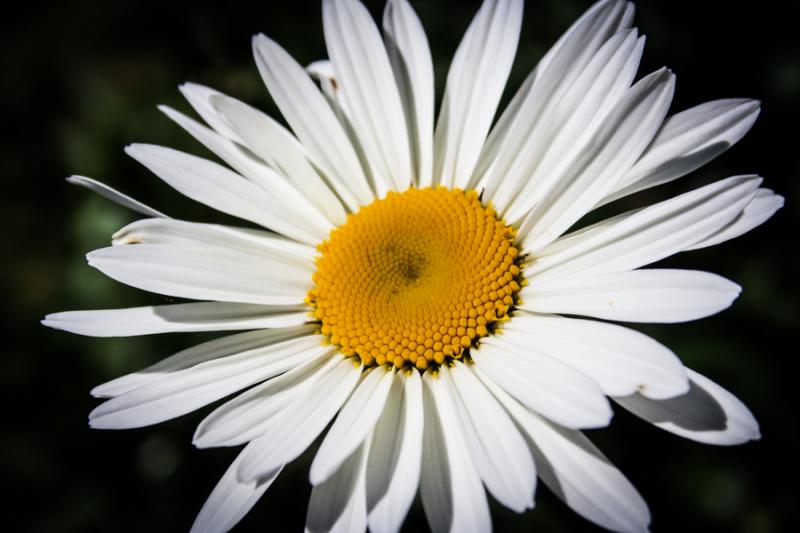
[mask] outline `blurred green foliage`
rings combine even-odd
[[[162,144],[208,155],[154,107],[162,102],[188,112],[175,86],[187,79],[207,84],[276,114],[250,58],[249,36],[262,31],[275,38],[304,64],[325,56],[319,2],[258,3],[230,2],[157,2],[117,3],[92,1],[77,3],[45,2],[20,5],[0,22],[3,128],[0,156],[3,183],[2,212],[7,233],[2,260],[4,352],[0,360],[3,419],[0,447],[5,531],[185,531],[233,454],[233,450],[194,450],[190,443],[193,427],[209,409],[152,428],[122,432],[89,431],[85,417],[97,402],[87,395],[92,386],[159,359],[208,336],[172,335],[126,339],[88,339],[48,330],[38,324],[44,314],[60,310],[131,306],[172,301],[113,283],[84,264],[83,253],[107,244],[111,234],[136,215],[63,181],[71,172],[98,178],[176,217],[207,221],[227,219],[182,197],[123,155],[122,146],[135,141]],[[680,439],[618,412],[612,427],[590,435],[635,483],[651,505],[655,531],[689,530],[759,532],[788,531],[797,523],[798,433],[795,368],[799,318],[797,273],[800,269],[797,241],[800,165],[796,147],[800,85],[800,46],[796,34],[796,2],[763,2],[739,11],[726,2],[657,2],[639,1],[638,26],[649,35],[642,72],[668,64],[679,76],[673,111],[713,98],[747,96],[763,100],[763,114],[753,131],[733,150],[687,178],[618,203],[613,211],[643,205],[720,177],[757,171],[768,178],[766,184],[787,197],[787,205],[770,223],[731,243],[665,260],[664,265],[715,271],[741,284],[745,291],[730,311],[690,324],[639,328],[673,348],[687,364],[711,376],[746,401],[762,424],[763,440],[740,448],[713,448]],[[519,51],[506,99],[551,43],[590,3],[585,0],[529,1]],[[306,458],[289,467],[238,530],[300,531],[309,493]],[[435,58],[437,91],[440,96],[451,56],[478,3],[422,0],[413,2],[426,28]],[[593,527],[579,519],[542,487],[537,494],[537,510],[520,516],[494,505],[495,530],[592,531]],[[424,514],[417,502],[407,521],[407,531],[425,530]],[[383,4],[367,2],[377,17]]]

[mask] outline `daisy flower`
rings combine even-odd
[[[726,98],[668,115],[676,78],[666,67],[636,79],[645,39],[632,26],[634,5],[623,0],[598,1],[553,45],[495,120],[517,47],[523,8],[522,0],[485,0],[453,57],[434,128],[434,68],[423,27],[407,0],[389,0],[380,30],[358,0],[324,0],[323,17],[328,59],[304,68],[273,40],[261,34],[252,39],[257,69],[289,128],[246,104],[204,86],[188,83],[180,89],[205,124],[164,106],[162,111],[220,158],[228,166],[160,146],[133,144],[125,151],[185,196],[253,224],[241,228],[177,220],[87,177],[69,178],[146,216],[115,233],[111,247],[90,252],[87,262],[115,280],[150,292],[197,301],[148,307],[56,313],[43,320],[46,326],[90,336],[128,336],[170,332],[244,330],[184,350],[152,366],[96,387],[91,394],[108,399],[89,415],[92,428],[123,429],[157,424],[230,396],[201,422],[193,439],[196,447],[244,446],[199,513],[194,531],[224,531],[233,527],[268,489],[284,467],[321,439],[309,471],[312,490],[306,522],[308,531],[398,531],[418,490],[432,531],[490,531],[488,495],[517,513],[533,507],[538,477],[578,515],[615,531],[646,531],[651,517],[642,496],[580,431],[610,424],[612,402],[667,431],[707,444],[732,445],[759,438],[758,424],[746,407],[723,387],[684,366],[672,351],[646,335],[612,322],[674,323],[698,319],[726,309],[741,291],[735,283],[703,271],[640,268],[677,253],[720,244],[765,222],[784,202],[753,175],[734,176],[592,225],[581,222],[590,211],[627,195],[677,179],[722,153],[748,131],[760,111],[757,101]]]

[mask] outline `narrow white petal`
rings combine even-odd
[[[496,111],[515,56],[522,20],[523,2],[519,0],[485,0],[466,32],[453,59],[448,74],[444,97],[435,132],[434,179],[449,187],[465,187],[469,183]]]
[[[326,435],[311,465],[310,472],[310,481],[312,485],[318,485],[328,479],[339,467],[362,443],[371,432],[381,414],[393,381],[393,372],[388,371],[383,365],[366,373],[352,395],[339,413],[334,423]]]
[[[361,373],[361,366],[348,359],[342,359],[333,370],[321,376],[314,384],[313,388],[275,417],[273,422],[267,427],[262,435],[252,442],[253,448],[243,459],[239,472],[239,478],[243,480],[257,479],[278,466],[290,462],[306,450],[334,417],[346,400],[357,383]]]
[[[667,257],[699,242],[723,227],[738,216],[753,197],[761,181],[758,176],[738,176],[722,180],[615,219],[612,224],[601,224],[586,232],[568,246],[561,246],[558,240],[551,245],[555,251],[551,252],[548,246],[540,250],[525,271],[526,278],[531,282],[577,274],[586,275],[631,270]],[[570,234],[563,237],[570,240]]]
[[[66,178],[69,183],[84,187],[117,204],[149,217],[158,217],[169,218],[168,216],[150,207],[143,203],[120,192],[105,184],[91,178],[77,175]]]
[[[565,429],[549,422],[528,411],[477,369],[478,376],[506,409],[526,435],[540,476],[543,482],[574,511],[592,522],[612,531],[629,532],[643,532],[648,530],[650,514],[646,503],[633,486],[581,432]]]
[[[173,296],[195,299],[274,305],[296,305],[301,303],[312,286],[311,279],[304,270],[277,259],[270,260],[262,255],[244,253],[237,250],[220,249],[206,245],[182,246],[159,244],[138,244],[130,246],[115,246],[94,251],[87,255],[88,263],[110,277],[128,285],[152,292]]]
[[[195,302],[197,303],[174,304],[131,308],[60,312],[47,315],[41,324],[49,327],[78,334],[97,337],[120,337],[172,332],[224,331],[266,328],[280,328],[299,325],[311,320],[308,309],[305,305],[285,306],[276,306],[215,302]]]
[[[309,334],[308,328],[294,328],[290,331],[284,329],[284,337],[280,342],[204,362],[187,369],[172,372],[107,401],[94,409],[90,415],[90,425],[95,428],[114,429],[140,427],[157,423],[185,414],[242,389],[281,373],[309,359],[322,349],[318,336]]]
[[[729,307],[742,290],[739,286],[717,275],[705,272],[684,270],[649,269],[570,277],[532,284],[522,288],[519,294],[522,301],[519,308],[535,312],[590,316],[607,320],[650,323],[669,323],[690,321],[712,315]]]
[[[685,393],[688,389],[688,380],[679,359],[667,348],[646,335],[621,326],[589,320],[573,319],[555,316],[532,315],[523,311],[504,326],[504,338],[512,343],[535,348],[579,370],[597,382],[606,394],[615,396],[630,394],[637,391],[650,398],[660,399],[672,397]]]
[[[315,80],[319,83],[321,91],[336,114],[343,126],[347,129],[350,123],[349,112],[341,90],[341,86],[337,78],[330,60],[319,60],[313,62],[305,67],[306,72]],[[352,142],[353,140],[352,131],[347,131]]]
[[[193,524],[190,533],[216,533],[229,531],[244,517],[271,485],[280,473],[283,467],[255,481],[249,482],[240,482],[236,477],[237,468],[240,462],[241,453],[232,463],[215,487],[204,504]]]
[[[784,205],[784,198],[765,188],[759,188],[751,201],[747,204],[739,215],[726,225],[708,237],[685,250],[694,250],[718,244],[737,237],[751,230],[765,222]]]
[[[621,174],[631,167],[653,138],[666,115],[674,90],[675,77],[669,70],[663,69],[646,77],[629,89],[598,127],[596,131],[580,123],[574,131],[565,128],[554,142],[547,155],[518,196],[511,204],[506,215],[507,220],[514,221],[521,220],[532,207],[533,228],[525,236],[526,249],[537,251],[557,238],[595,206],[619,180]]]
[[[295,188],[320,209],[335,227],[344,223],[346,215],[343,206],[306,157],[303,148],[294,136],[276,121],[260,111],[232,98],[224,96],[212,97],[213,106],[243,140],[250,149],[265,160],[292,184]]]
[[[268,166],[269,163],[258,157],[251,151],[245,148],[241,140],[234,141],[188,117],[166,106],[159,106],[159,110],[165,114],[237,172],[250,181],[268,191],[275,193],[287,192],[294,195],[282,178],[276,175],[275,169]]]
[[[419,19],[407,0],[389,0],[386,5],[383,18],[384,37],[387,51],[403,105],[410,142],[415,174],[415,184],[420,188],[432,185],[434,105],[434,80],[432,59],[426,35]]]
[[[321,353],[281,375],[252,388],[221,405],[206,417],[197,428],[192,442],[198,447],[233,446],[243,444],[260,436],[273,419],[309,391],[321,377],[333,371],[340,362],[340,358],[335,356],[336,349],[330,346]]]
[[[587,69],[587,64],[594,58],[595,66],[603,69],[606,74],[603,78],[612,82],[603,95],[602,83],[597,84],[595,93],[612,102],[617,98],[618,87],[627,88],[638,66],[641,43],[621,70],[609,54],[597,52],[604,44],[608,52],[620,52],[614,58],[624,57],[625,47],[606,43],[614,34],[629,27],[630,21],[625,20],[627,2],[619,0],[597,3],[578,20],[571,27],[551,49],[526,79],[494,127],[485,144],[471,182],[471,186],[477,183],[496,160],[497,164],[487,184],[487,195],[494,200],[497,195],[503,211],[533,169],[525,167],[537,162],[564,120],[575,115],[575,108],[584,95],[576,89],[582,87],[584,91],[599,78],[597,68]],[[508,166],[521,156],[514,173]],[[580,115],[589,118],[597,112],[598,108]],[[579,74],[584,79],[580,84],[574,83]]]
[[[472,351],[473,358],[480,369],[502,387],[529,408],[561,425],[575,429],[604,427],[608,425],[613,413],[603,391],[593,379],[558,358],[539,351],[537,346],[514,332],[505,335],[483,339],[480,348]]]
[[[673,115],[666,120],[651,144],[632,168],[625,174],[611,193],[599,203],[606,203],[644,189],[659,185],[681,177],[698,168],[725,151],[742,138],[753,125],[760,111],[760,102],[741,98],[707,102]]]
[[[663,429],[683,437],[708,444],[723,445],[735,445],[760,438],[759,426],[753,415],[744,404],[732,394],[704,376],[687,368],[686,372],[690,380],[690,390],[682,396],[658,401],[646,398],[638,394],[613,399],[629,411]]]
[[[536,483],[536,473],[533,461],[524,439],[504,409],[468,368],[458,361],[452,368],[440,368],[440,380],[448,384],[451,396],[471,458],[488,491],[502,504],[518,513],[533,508]]]
[[[274,101],[293,130],[303,144],[321,165],[321,169],[336,189],[337,194],[350,211],[356,211],[359,206],[371,203],[374,197],[353,147],[335,114],[306,72],[290,55],[272,40],[263,35],[257,35],[253,41],[253,51],[259,71]]]
[[[422,467],[420,486],[420,494],[429,526],[434,533],[447,532],[455,533],[465,531],[491,531],[491,520],[487,499],[480,477],[471,460],[453,408],[453,400],[446,385],[433,372],[426,372],[423,377],[424,405],[424,429]]]
[[[293,327],[253,331],[217,338],[183,350],[139,371],[122,376],[94,388],[90,393],[96,397],[117,397],[144,384],[149,383],[167,375],[191,368],[202,363],[218,359],[239,353],[250,352],[281,341],[296,334],[295,331],[305,331],[309,335],[314,333],[316,328],[310,324]]]
[[[373,533],[395,533],[399,530],[416,494],[419,485],[421,465],[423,429],[423,411],[422,384],[418,371],[407,373],[401,372],[395,373],[394,382],[382,414],[373,431],[367,470],[367,503],[369,527]]]
[[[550,76],[533,86],[520,104],[522,116],[518,116],[504,139],[495,164],[487,178],[487,193],[502,214],[514,202],[523,189],[527,189],[526,206],[535,205],[547,192],[547,186],[555,176],[536,174],[537,168],[542,164],[552,172],[554,161],[564,157],[575,158],[595,135],[604,134],[600,129],[609,113],[627,93],[635,75],[644,45],[644,38],[638,38],[636,30],[628,30],[614,35],[600,47],[572,82],[575,64],[564,65],[562,77]],[[541,183],[535,187],[528,185],[534,174]],[[570,55],[579,51],[565,48],[561,55]],[[613,24],[613,18],[606,21],[606,25]]]
[[[366,482],[367,459],[370,446],[369,438],[355,450],[325,482],[313,487],[308,507],[305,529],[306,533],[362,533],[367,529]]]
[[[323,20],[325,39],[329,55],[342,91],[353,127],[372,167],[372,177],[376,185],[376,193],[382,197],[391,185],[396,190],[406,190],[411,183],[412,171],[408,132],[399,92],[380,33],[367,9],[357,0],[323,0]]]
[[[116,246],[148,244],[160,244],[178,246],[205,246],[219,250],[234,250],[242,253],[262,256],[270,260],[279,260],[311,274],[315,269],[314,262],[317,252],[315,248],[263,230],[190,222],[173,219],[142,219],[134,222],[115,232],[112,238],[112,244]]]
[[[221,95],[218,91],[202,85],[190,82],[179,85],[179,89],[190,104],[206,123],[218,133],[225,138],[241,143],[242,141],[221,118],[211,104],[211,98],[216,95]]]
[[[323,240],[332,227],[322,216],[315,216],[316,210],[298,193],[292,194],[286,185],[276,194],[211,161],[160,146],[136,144],[126,147],[126,152],[170,185],[186,196],[220,211],[248,220],[300,241],[315,245]],[[264,168],[265,173],[272,172],[275,188],[280,187],[281,178],[268,169]]]

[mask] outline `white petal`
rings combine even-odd
[[[319,83],[321,91],[336,114],[345,129],[349,127],[350,122],[348,109],[343,97],[340,84],[336,77],[332,63],[328,60],[319,60],[313,62],[305,67],[306,72],[315,80]],[[352,131],[347,131],[351,140],[353,140]]]
[[[293,194],[285,185],[279,190],[281,178],[265,167],[264,173],[272,172],[275,194],[214,162],[160,146],[135,144],[126,147],[126,152],[184,195],[218,210],[253,222],[300,241],[315,245],[325,239],[332,226],[298,193]]]
[[[491,531],[491,519],[486,495],[479,476],[471,460],[453,408],[453,402],[447,386],[429,370],[423,377],[424,430],[422,466],[420,485],[420,494],[429,526],[433,532]]]
[[[281,373],[309,359],[322,350],[319,336],[311,335],[308,328],[282,329],[283,337],[271,344],[198,364],[190,368],[170,373],[105,402],[93,410],[90,416],[90,425],[95,428],[114,429],[140,427],[157,423],[185,414],[242,389]]]
[[[319,162],[322,170],[336,189],[337,194],[350,211],[356,211],[360,205],[370,204],[374,197],[352,145],[333,111],[303,68],[284,50],[272,40],[263,35],[258,35],[253,40],[253,51],[259,71],[274,101],[300,141]]]
[[[603,391],[593,380],[565,362],[537,350],[538,346],[530,342],[528,338],[510,333],[482,339],[480,348],[472,351],[473,359],[482,371],[521,402],[529,408],[563,426],[573,428],[592,428],[608,426],[613,413]]]
[[[251,480],[262,476],[279,465],[288,463],[305,451],[328,424],[346,400],[357,383],[361,373],[361,366],[348,359],[343,359],[333,370],[321,376],[314,384],[313,388],[275,417],[273,422],[267,427],[262,435],[252,442],[253,448],[243,459],[239,472],[239,478],[243,480]]]
[[[408,188],[411,182],[412,172],[408,132],[398,89],[381,36],[367,9],[357,0],[323,0],[323,20],[325,39],[329,55],[342,91],[353,127],[372,167],[372,177],[376,185],[376,193],[383,197],[390,186],[401,191]]]
[[[234,250],[226,250],[208,246],[182,246],[159,244],[139,244],[130,246],[115,246],[94,251],[87,255],[89,264],[115,280],[141,289],[171,296],[219,301],[279,305],[296,305],[301,303],[312,286],[311,279],[305,271],[279,260],[270,260],[258,254],[249,254]]]
[[[335,356],[336,348],[328,346],[328,349],[281,375],[254,387],[221,405],[206,417],[197,428],[192,442],[199,448],[240,445],[260,436],[276,415],[280,414],[296,400],[303,397],[321,377],[333,371],[342,359]]]
[[[304,150],[296,138],[277,122],[265,114],[235,99],[223,95],[212,98],[213,106],[253,152],[263,158],[319,209],[323,212],[330,222],[335,226],[344,224],[346,216],[343,206],[329,187],[315,170],[304,154]]]
[[[367,525],[366,494],[365,495],[367,460],[370,446],[369,439],[360,445],[327,481],[313,487],[308,507],[305,531],[309,533],[360,533],[366,531]]]
[[[576,71],[574,64],[564,65],[562,77],[552,74],[534,85],[519,104],[522,108],[517,112],[525,114],[517,117],[506,134],[498,154],[496,164],[487,178],[487,193],[502,214],[515,201],[523,189],[527,189],[526,206],[535,205],[547,192],[546,186],[555,176],[544,175],[539,180],[542,184],[532,188],[529,184],[539,165],[552,167],[555,160],[564,157],[575,157],[595,134],[608,114],[626,94],[635,75],[644,45],[644,38],[638,38],[636,30],[629,30],[615,34],[597,50],[583,69]],[[573,54],[579,50],[563,49],[560,62]],[[606,25],[613,24],[614,18],[606,19]]]
[[[444,96],[434,137],[434,180],[448,187],[464,187],[469,183],[496,111],[516,53],[522,18],[523,2],[519,0],[485,0],[466,32],[453,59],[448,75]]]
[[[407,0],[389,0],[386,5],[383,18],[384,37],[387,51],[403,105],[410,142],[416,180],[415,184],[420,188],[432,185],[433,143],[434,101],[434,80],[432,59],[426,35],[419,19]]]
[[[739,236],[764,223],[779,209],[784,206],[784,198],[765,188],[759,188],[751,201],[747,204],[739,215],[726,225],[711,235],[699,242],[685,249],[694,250],[718,244]]]
[[[673,398],[657,401],[649,399],[637,394],[614,398],[617,402],[629,411],[663,429],[683,437],[708,444],[723,445],[735,445],[760,438],[759,426],[753,415],[744,404],[729,392],[704,376],[687,368],[686,372],[690,379],[691,388],[686,394]]]
[[[276,178],[275,172],[267,167],[267,162],[257,157],[250,151],[244,148],[241,140],[234,141],[207,127],[181,113],[166,106],[158,106],[159,110],[165,114],[245,178],[268,191],[277,183],[278,191],[287,190],[287,185]]]
[[[725,151],[743,137],[755,122],[760,110],[760,102],[746,99],[727,99],[704,103],[676,114],[667,119],[651,144],[632,168],[625,174],[611,193],[599,203],[606,203],[644,189],[674,180],[698,168]]]
[[[557,240],[552,244],[554,252],[547,247],[538,252],[532,264],[526,268],[525,275],[531,283],[568,275],[586,275],[631,270],[667,257],[695,244],[723,227],[739,215],[755,194],[761,179],[756,176],[738,176],[722,180],[615,219],[613,223],[596,225],[592,230],[585,232],[569,246],[561,246]]]
[[[256,481],[248,482],[240,482],[236,477],[237,468],[240,462],[241,453],[233,462],[212,491],[195,520],[189,533],[211,533],[226,532],[230,530],[244,517],[271,485],[283,468],[279,468]]]
[[[717,275],[698,271],[658,269],[649,269],[570,277],[532,284],[522,288],[519,295],[522,301],[519,307],[533,312],[582,315],[615,321],[665,323],[684,322],[712,315],[729,307],[742,290],[739,286]]]
[[[159,217],[170,218],[164,214],[150,207],[143,203],[120,192],[105,184],[84,176],[75,175],[65,178],[69,183],[87,188],[109,200],[122,206],[149,217]]]
[[[112,245],[117,246],[136,244],[156,244],[180,246],[205,246],[221,250],[233,250],[248,254],[262,256],[270,260],[278,259],[286,264],[305,271],[311,274],[315,271],[314,261],[317,255],[316,248],[261,230],[183,221],[174,219],[142,219],[134,222],[117,231],[112,237]]]
[[[525,181],[515,183],[518,178],[526,179],[530,174],[530,169],[521,175],[509,174],[508,165],[520,155],[530,163],[538,161],[542,150],[549,146],[549,140],[560,128],[560,124],[573,113],[581,94],[575,91],[571,92],[573,99],[562,104],[565,95],[574,84],[575,78],[584,71],[587,64],[597,53],[599,48],[616,33],[628,27],[631,21],[625,21],[626,5],[633,5],[623,1],[597,2],[562,36],[525,80],[496,124],[486,142],[471,182],[471,186],[477,183],[497,157],[497,166],[504,171],[492,171],[493,177],[489,180],[487,194],[492,200],[499,193],[518,191]],[[629,84],[638,64],[638,57],[634,54],[623,71],[614,76],[615,63],[609,63],[607,55],[594,60],[609,71],[611,83]],[[500,198],[500,204],[504,210],[513,195]],[[594,80],[591,72],[586,72],[583,85]],[[610,101],[615,96],[609,92]]]
[[[314,333],[315,329],[313,325],[309,324],[290,328],[283,328],[253,331],[217,338],[183,350],[139,371],[122,376],[94,388],[90,393],[96,397],[117,397],[142,385],[156,380],[164,376],[193,367],[202,363],[245,352],[250,352],[285,339],[287,335],[292,336],[298,331],[305,331],[309,334]]]
[[[567,128],[561,132],[546,156],[519,195],[510,205],[506,218],[511,221],[521,220],[532,207],[533,228],[525,235],[525,247],[533,251],[537,251],[554,240],[592,209],[618,181],[622,173],[631,167],[653,138],[666,115],[674,90],[675,77],[669,70],[663,69],[646,77],[629,89],[598,127],[596,131],[577,120],[574,132]]]
[[[407,373],[397,372],[383,412],[373,431],[367,470],[367,503],[369,527],[373,533],[395,533],[399,530],[417,492],[420,476],[422,451],[423,421],[422,384],[418,371]]]
[[[310,481],[313,486],[325,482],[359,446],[371,432],[382,411],[393,380],[393,373],[381,366],[366,373],[359,384],[338,415],[334,423],[326,435],[311,465],[310,472]]]
[[[216,95],[221,95],[218,91],[196,83],[187,82],[179,86],[179,89],[187,100],[198,114],[202,117],[205,122],[218,133],[225,138],[241,143],[242,141],[221,118],[211,104],[211,98]]]
[[[579,370],[597,382],[607,395],[625,395],[638,391],[647,397],[659,399],[673,397],[688,391],[688,381],[680,361],[669,349],[644,334],[617,325],[594,321],[550,316],[531,315],[523,311],[504,325],[504,336],[509,342],[535,348]]]
[[[491,394],[464,364],[457,362],[452,368],[440,368],[439,379],[448,384],[453,402],[470,456],[488,491],[503,505],[519,513],[534,507],[534,494],[536,483],[536,473],[532,458],[522,436],[506,412]]]
[[[145,335],[172,332],[222,331],[268,328],[281,328],[303,324],[310,320],[308,308],[304,305],[286,306],[275,306],[214,302],[191,303],[116,309],[61,312],[47,315],[41,323],[46,326],[78,334],[99,337],[113,337]]]
[[[607,529],[624,532],[647,532],[650,521],[650,514],[646,503],[632,485],[581,432],[565,429],[550,423],[525,409],[477,369],[476,372],[486,386],[500,401],[527,436],[540,477],[554,493],[567,503],[571,509],[585,518]]]

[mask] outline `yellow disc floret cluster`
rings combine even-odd
[[[408,189],[401,193],[391,193],[349,216],[345,224],[331,232],[329,239],[320,245],[314,277],[315,287],[307,297],[321,326],[321,332],[345,354],[359,356],[365,366],[392,364],[399,368],[413,365],[420,370],[458,358],[507,318],[522,283],[517,249],[514,245],[514,230],[499,220],[491,207],[485,207],[475,192],[440,188]]]

